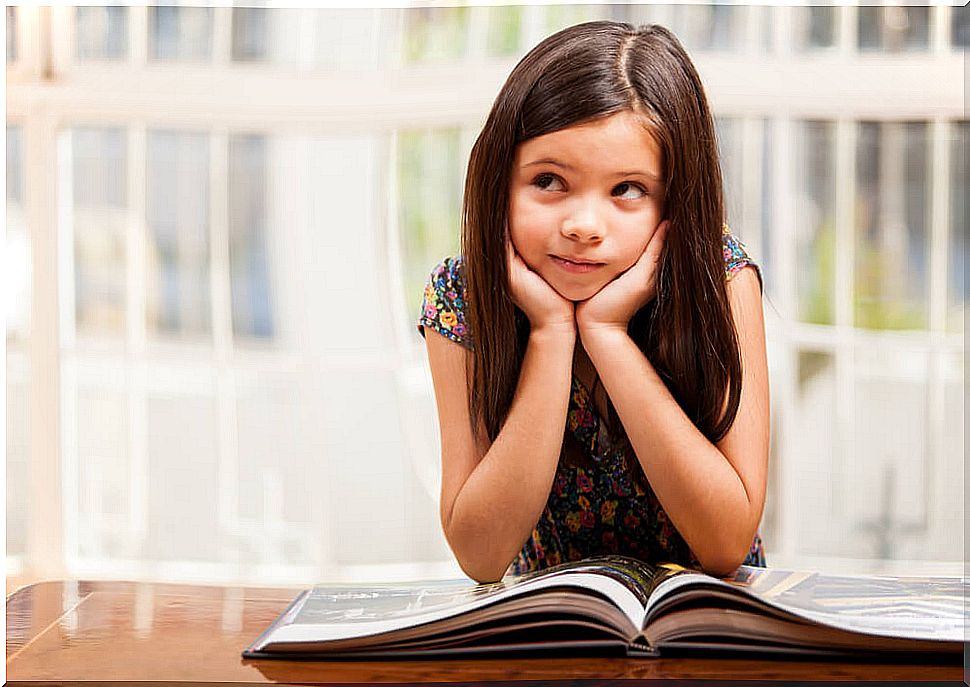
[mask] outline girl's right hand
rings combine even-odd
[[[575,303],[564,298],[557,292],[537,273],[530,269],[520,256],[509,238],[506,238],[506,244],[509,284],[512,300],[528,317],[532,331],[543,330],[569,332],[575,335],[576,330],[575,313]]]

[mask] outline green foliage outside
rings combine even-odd
[[[855,286],[854,295],[854,327],[873,330],[912,330],[925,329],[928,324],[927,304],[889,298],[881,293],[882,287],[890,280],[897,279],[907,280],[909,276],[901,272],[893,273],[892,259],[877,247],[867,242],[856,246]]]
[[[546,32],[550,34],[575,24],[603,18],[603,13],[607,8],[603,6],[581,5],[549,5],[546,12]]]
[[[523,8],[519,6],[503,6],[489,8],[489,21],[486,42],[486,49],[489,56],[503,57],[512,56],[518,53],[520,48],[522,30]]]
[[[404,33],[404,61],[410,63],[436,61],[456,60],[464,56],[466,52],[470,9],[466,7],[453,7],[449,8],[412,8],[405,13],[406,27]]]
[[[397,176],[400,195],[399,214],[404,281],[409,312],[416,318],[421,304],[424,286],[433,267],[446,256],[458,254],[463,173],[460,146],[460,128],[437,130],[400,132],[398,139],[398,161]]]
[[[813,324],[834,325],[835,246],[835,234],[831,224],[825,224],[820,229],[812,246],[812,260],[813,274],[810,285],[804,285],[805,290],[802,297],[800,319],[805,322]]]

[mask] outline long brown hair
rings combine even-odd
[[[469,408],[476,432],[481,422],[490,441],[497,437],[511,406],[529,334],[529,321],[510,299],[504,245],[508,215],[510,176],[516,149],[521,142],[625,110],[639,114],[661,147],[666,191],[663,214],[670,224],[659,266],[656,297],[632,317],[627,331],[649,359],[684,412],[712,443],[725,436],[737,414],[741,390],[741,359],[725,284],[721,237],[725,216],[715,128],[701,81],[685,50],[671,32],[657,24],[637,28],[625,23],[598,21],[572,26],[545,39],[519,62],[501,89],[471,152],[465,188],[461,236],[466,286],[466,319],[475,341],[468,371]]]

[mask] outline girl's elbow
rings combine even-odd
[[[746,543],[735,544],[728,546],[723,546],[702,556],[698,554],[698,559],[704,572],[715,577],[726,577],[732,575],[744,561],[750,548],[751,543],[749,538]]]
[[[508,566],[497,567],[493,562],[470,555],[466,552],[460,550],[453,544],[449,542],[456,559],[460,567],[465,574],[479,584],[487,584],[500,581],[504,576]]]
[[[744,559],[743,556],[739,558],[724,558],[704,560],[700,561],[703,572],[711,576],[721,578],[731,576],[741,564]]]
[[[470,562],[459,560],[457,560],[464,573],[478,584],[489,584],[501,581],[505,573],[505,569],[499,570],[486,566],[478,567]]]
[[[493,560],[489,559],[487,552],[477,551],[469,542],[474,542],[478,537],[463,537],[455,532],[451,522],[443,522],[443,529],[446,540],[459,566],[467,576],[480,584],[485,584],[500,581],[504,576],[509,564],[502,566],[496,566]]]

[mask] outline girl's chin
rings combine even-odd
[[[564,285],[559,285],[553,287],[560,296],[567,300],[574,302],[579,302],[587,300],[592,297],[601,290],[603,285],[596,285],[579,287],[574,285],[570,286]]]

